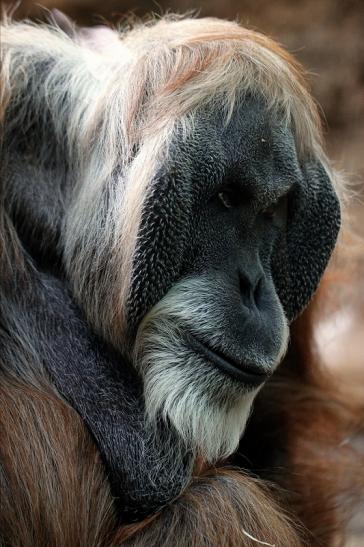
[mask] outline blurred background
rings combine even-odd
[[[355,234],[345,240],[344,249],[336,270],[344,272],[330,297],[317,332],[317,345],[324,359],[349,395],[364,405],[364,243],[358,239],[364,235],[364,0],[203,0],[199,2],[188,0],[151,1],[147,0],[42,0],[37,2],[25,0],[18,2],[14,18],[30,17],[34,19],[45,19],[48,15],[41,6],[49,9],[58,8],[81,25],[117,24],[130,13],[140,17],[153,13],[161,15],[167,12],[184,13],[191,10],[201,16],[213,16],[239,20],[242,24],[270,35],[298,58],[306,68],[313,93],[321,107],[328,152],[336,167],[342,170],[351,182],[356,196],[350,208],[352,226]],[[352,537],[348,540],[347,547],[364,547],[364,511],[362,507],[353,523]],[[3,7],[15,4],[4,0],[0,1]]]

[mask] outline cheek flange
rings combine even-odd
[[[188,243],[188,228],[191,216],[190,210],[191,206],[186,186],[186,182],[181,175],[182,170],[172,168],[167,172],[158,174],[145,201],[141,224],[138,235],[138,244],[134,254],[132,283],[127,303],[127,321],[130,329],[134,330],[145,315],[168,291],[177,280],[180,275],[184,253]]]
[[[286,239],[275,254],[273,262],[273,275],[279,296],[289,322],[294,320],[306,307],[316,290],[334,249],[340,228],[341,221],[340,204],[330,179],[322,165],[317,162],[309,162],[302,167],[303,179],[293,195],[287,230]]]

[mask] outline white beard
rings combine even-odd
[[[249,388],[216,369],[214,365],[192,350],[186,343],[182,335],[186,327],[188,331],[212,342],[223,338],[222,329],[213,319],[219,316],[213,304],[211,280],[195,277],[176,284],[145,318],[139,328],[134,351],[135,366],[141,372],[144,382],[144,392],[147,416],[153,422],[161,415],[171,422],[189,448],[208,462],[214,463],[231,455],[237,448],[249,417],[253,401],[260,388]],[[284,348],[287,342],[285,329],[281,329],[285,332]],[[215,289],[218,293],[222,288],[215,285]],[[279,356],[279,361],[284,353],[283,348]]]

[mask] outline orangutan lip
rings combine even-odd
[[[188,337],[188,341],[192,349],[214,364],[219,370],[242,383],[251,386],[259,386],[271,376],[272,372],[271,370],[264,370],[255,365],[249,365],[244,363],[238,364],[230,360],[218,350],[212,349],[189,333]]]

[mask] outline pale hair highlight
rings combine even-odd
[[[210,106],[224,111],[227,124],[236,105],[248,93],[263,96],[268,108],[274,110],[293,129],[299,155],[316,157],[329,168],[321,145],[320,124],[317,108],[307,89],[301,68],[293,58],[268,37],[242,27],[238,23],[212,19],[182,19],[168,17],[137,25],[131,30],[119,29],[119,38],[114,40],[112,51],[107,47],[97,49],[76,33],[72,38],[53,26],[36,26],[29,23],[5,23],[1,29],[2,51],[3,111],[8,101],[21,104],[16,121],[21,124],[29,114],[28,103],[32,100],[34,117],[45,118],[45,108],[50,112],[57,142],[67,143],[69,159],[75,173],[74,197],[67,213],[64,241],[66,267],[73,284],[74,292],[90,320],[99,332],[119,346],[125,342],[126,316],[126,302],[133,276],[133,263],[145,199],[151,190],[158,168],[167,160],[169,144],[176,130],[187,136],[193,130],[195,117],[200,107]],[[41,63],[47,63],[47,73],[38,79],[37,70]]]

